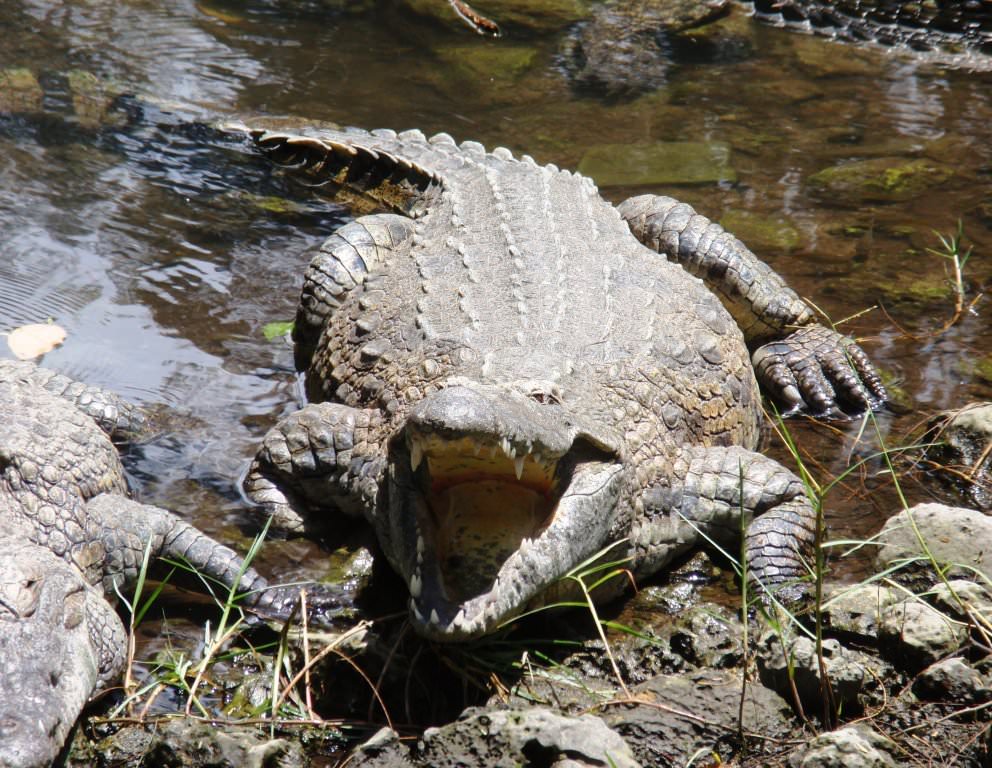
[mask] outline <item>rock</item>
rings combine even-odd
[[[639,764],[622,738],[607,727],[603,720],[592,715],[569,717],[544,708],[528,707],[509,709],[468,708],[456,722],[438,728],[429,728],[412,748],[405,747],[395,732],[384,728],[353,752],[347,765],[363,768],[490,768],[514,768],[520,765],[542,765],[579,768],[610,765],[619,768],[637,768]]]
[[[768,252],[789,253],[800,245],[802,238],[800,232],[786,217],[778,215],[765,216],[742,210],[731,210],[722,215],[719,222],[724,228],[746,243],[754,252],[764,254]]]
[[[939,610],[960,620],[974,623],[977,617],[987,617],[992,616],[992,595],[987,588],[973,581],[962,579],[952,579],[946,584],[942,583],[935,585],[930,594],[930,600]]]
[[[717,669],[729,668],[738,665],[744,657],[743,639],[743,628],[737,616],[730,610],[715,605],[705,604],[690,610],[677,624],[669,639],[671,649],[696,666]]]
[[[882,571],[905,562],[908,566],[893,575],[898,578],[911,576],[916,572],[923,571],[927,581],[932,584],[936,579],[911,523],[911,518],[936,561],[943,566],[951,566],[947,576],[974,576],[974,569],[992,579],[992,519],[975,510],[953,507],[935,503],[917,505],[888,519],[877,537],[880,545],[875,561],[876,569]]]
[[[641,764],[653,766],[686,765],[697,754],[716,754],[725,763],[741,748],[737,736],[739,713],[743,712],[743,729],[775,739],[794,736],[793,717],[787,704],[772,691],[754,682],[747,684],[743,710],[741,706],[742,679],[739,672],[705,670],[683,675],[660,675],[631,690],[635,703],[604,709],[602,716],[605,722],[626,738]]]
[[[859,205],[865,202],[893,202],[909,200],[948,181],[955,173],[950,166],[924,159],[908,159],[900,157],[883,157],[842,163],[822,170],[808,177],[807,184],[812,192],[837,204]]]
[[[435,47],[434,52],[443,63],[446,70],[461,78],[461,82],[484,82],[491,85],[507,87],[514,85],[521,76],[533,66],[538,54],[538,48],[519,45],[498,45],[483,46],[451,45]]]
[[[804,712],[811,716],[819,714],[823,706],[819,661],[814,640],[803,634],[787,640],[788,648],[784,653],[780,634],[773,630],[767,630],[758,641],[757,660],[761,682],[790,702],[793,697],[793,686],[800,699]],[[852,652],[847,650],[836,639],[825,639],[822,644],[823,661],[835,705],[843,706],[844,711],[860,711],[858,696],[865,682],[865,671]]]
[[[961,486],[972,502],[982,510],[992,510],[992,438],[992,403],[980,402],[970,404],[956,411],[942,413],[930,422],[927,440],[941,444],[927,450],[927,454],[941,465],[946,475],[957,485]]]
[[[599,186],[642,186],[700,184],[737,181],[736,172],[730,163],[730,147],[722,142],[664,142],[652,144],[609,144],[592,146],[587,150],[578,167],[579,172],[592,178]]]
[[[116,99],[124,93],[124,88],[111,82],[102,80],[92,73],[82,70],[76,69],[68,72],[66,78],[72,98],[74,115],[77,122],[82,128],[93,129],[108,126],[121,126],[127,123],[127,115],[123,113],[113,114],[112,110]]]
[[[898,765],[893,756],[897,749],[896,745],[885,737],[864,725],[856,725],[821,734],[789,756],[789,768],[894,768]]]
[[[411,750],[409,765],[437,768],[514,768],[520,765],[572,766],[576,768],[611,765],[620,768],[636,768],[639,764],[622,738],[607,727],[603,720],[592,715],[569,717],[542,707],[497,710],[471,707],[454,723],[425,731],[419,743]],[[353,765],[370,766],[387,765],[379,762],[352,762]]]
[[[899,593],[888,587],[876,584],[860,584],[853,587],[838,587],[832,590],[824,604],[823,614],[832,632],[857,639],[872,641],[877,640],[880,615],[889,606],[896,603],[901,599]]]
[[[353,751],[349,757],[347,763],[354,766],[361,766],[365,768],[411,768],[415,765],[410,758],[408,747],[401,742],[399,735],[391,729],[384,727]]]
[[[23,68],[0,69],[0,113],[27,114],[41,113],[44,92],[36,77],[31,71]]]
[[[922,671],[914,682],[912,689],[914,694],[923,699],[953,702],[954,704],[972,705],[992,700],[992,691],[980,673],[960,658],[955,657],[938,661]]]
[[[958,650],[967,637],[967,628],[931,606],[916,599],[910,599],[886,608],[882,615],[879,635],[881,651],[911,671],[920,669]]]
[[[227,723],[221,728],[210,723],[178,717],[156,725],[130,725],[96,742],[81,745],[79,738],[67,765],[91,768],[100,768],[123,765],[155,766],[159,768],[302,768],[310,764],[299,743],[283,739],[270,739],[258,728]]]

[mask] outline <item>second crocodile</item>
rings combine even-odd
[[[801,595],[817,519],[798,477],[756,451],[761,413],[757,377],[785,406],[820,413],[877,406],[887,395],[863,351],[850,339],[815,323],[813,311],[740,241],[683,203],[647,194],[614,207],[602,199],[590,179],[470,142],[458,144],[447,134],[319,129],[295,133],[241,127],[262,151],[325,189],[342,187],[371,196],[396,212],[359,217],[334,233],[309,265],[294,332],[312,403],[284,419],[266,436],[246,481],[246,490],[286,529],[304,533],[334,527],[337,515],[363,515],[373,524],[384,553],[409,586],[411,619],[420,633],[443,641],[481,636],[550,595],[567,572],[612,546],[612,557],[628,557],[635,577],[646,577],[706,539],[728,543],[739,537],[745,517],[749,573],[766,588],[794,598]]]
[[[125,438],[142,423],[141,414],[116,395],[23,362],[0,360],[0,560],[0,768],[40,768],[51,764],[88,699],[120,676],[126,657],[125,629],[111,602],[137,578],[145,554],[183,560],[206,576],[242,592],[243,605],[270,615],[285,616],[295,602],[299,588],[272,588],[236,554],[165,510],[129,499],[122,466],[110,437]]]

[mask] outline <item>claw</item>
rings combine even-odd
[[[855,412],[878,408],[888,397],[879,377],[864,352],[853,340],[822,326],[806,326],[784,339],[767,344],[755,351],[753,361],[757,377],[773,397],[783,403],[789,412],[806,411],[823,418],[846,418],[845,406]]]

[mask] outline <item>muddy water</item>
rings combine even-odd
[[[671,49],[674,59],[646,94],[609,101],[570,87],[557,51],[568,26],[589,9],[581,3],[535,3],[560,10],[507,21],[502,40],[484,40],[445,16],[416,15],[399,3],[292,2],[86,1],[0,0],[0,69],[25,68],[38,78],[40,105],[0,118],[0,330],[52,318],[69,331],[65,345],[45,356],[44,364],[172,413],[158,436],[130,452],[127,465],[144,500],[168,506],[227,542],[241,542],[254,524],[234,486],[264,428],[300,403],[289,346],[263,337],[265,323],[291,319],[307,251],[350,215],[303,192],[237,146],[225,145],[194,122],[232,115],[282,114],[370,127],[420,128],[528,152],[540,161],[587,168],[612,201],[645,191],[678,196],[729,226],[835,321],[877,306],[843,327],[859,335],[903,402],[903,413],[879,415],[879,427],[889,445],[902,444],[913,426],[933,411],[992,396],[992,333],[987,302],[936,336],[955,308],[932,231],[952,232],[960,219],[975,252],[965,274],[970,295],[989,287],[992,260],[992,77],[930,68],[918,61],[760,26],[739,11]],[[897,505],[895,494],[875,461],[827,497],[833,535],[868,536]],[[793,419],[791,425],[819,478],[835,476],[875,444],[857,440],[859,424],[815,425]],[[279,577],[324,575],[328,560],[314,545],[289,541],[268,548],[261,567]],[[105,89],[125,94],[113,115],[78,116],[69,81],[75,69],[98,76]],[[696,171],[674,176],[632,163],[630,151],[660,152],[675,141],[675,156],[702,153]],[[903,487],[911,502],[944,492],[909,478]],[[838,567],[856,575],[862,560]],[[772,436],[770,451],[786,456]]]

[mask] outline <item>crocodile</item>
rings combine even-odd
[[[610,98],[636,96],[663,86],[673,59],[734,56],[733,45],[728,52],[725,39],[714,43],[706,54],[707,36],[693,34],[692,30],[722,17],[732,9],[729,0],[608,0],[596,6],[589,19],[576,25],[565,37],[558,57],[573,86],[581,92],[590,92]],[[992,0],[916,2],[901,0],[742,0],[738,3],[758,21],[797,31],[822,35],[846,42],[873,44],[913,53],[919,59],[962,69],[987,71],[992,69]]]
[[[758,378],[785,410],[839,416],[882,405],[887,392],[863,350],[852,339],[817,323],[813,310],[737,238],[675,199],[643,194],[615,207],[600,197],[592,180],[499,147],[489,152],[477,142],[456,143],[449,134],[313,127],[287,132],[277,123],[227,126],[311,186],[378,201],[387,211],[360,216],[329,236],[306,270],[293,335],[310,403],[282,419],[265,435],[243,483],[246,492],[285,532],[324,535],[349,515],[370,521],[383,553],[409,588],[409,619],[420,634],[439,641],[467,640],[487,634],[530,607],[552,598],[568,572],[599,555],[626,561],[634,578],[646,578],[698,544],[739,542],[744,525],[749,574],[766,595],[801,601],[817,520],[799,477],[756,451],[762,414]]]
[[[875,43],[919,52],[935,54],[934,60],[967,68],[988,70],[992,64],[992,2],[988,0],[928,0],[922,3],[911,0],[746,0],[745,4],[753,7],[755,18],[791,28],[827,35],[843,41]]]
[[[111,439],[123,440],[144,428],[145,419],[139,410],[112,392],[79,383],[29,362],[0,360],[0,406],[4,427],[0,434],[0,741],[0,768],[25,768],[52,764],[87,700],[118,679],[126,659],[126,633],[112,602],[135,581],[147,550],[150,555],[184,560],[204,574],[243,592],[244,605],[271,616],[287,616],[297,598],[298,588],[272,588],[235,553],[165,510],[129,499],[123,468]]]

